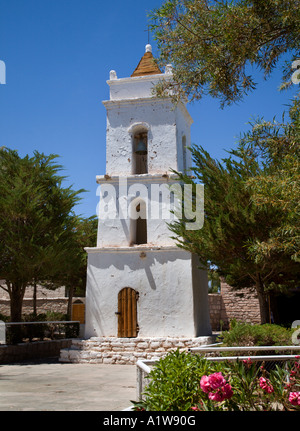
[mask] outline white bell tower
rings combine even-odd
[[[107,112],[106,157],[106,174],[97,178],[100,199],[98,211],[98,228],[97,247],[87,248],[88,258],[85,337],[194,337],[211,335],[208,301],[206,273],[198,269],[197,257],[177,247],[167,226],[174,216],[170,211],[176,207],[176,196],[173,192],[180,187],[172,170],[182,171],[191,167],[191,155],[189,151],[191,118],[184,103],[174,105],[170,97],[160,98],[153,95],[153,87],[162,79],[172,79],[172,69],[168,65],[163,74],[155,63],[150,45],[146,45],[146,51],[130,78],[117,78],[116,71],[111,71],[109,80],[110,98],[103,102]]]

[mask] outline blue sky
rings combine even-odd
[[[46,154],[54,153],[60,156],[59,161],[65,168],[64,175],[69,176],[66,185],[72,184],[75,190],[83,188],[89,191],[82,195],[82,201],[76,208],[77,213],[87,217],[95,214],[97,202],[95,176],[105,173],[105,155],[106,113],[101,101],[109,99],[107,82],[111,68],[116,70],[119,78],[130,76],[143,54],[148,41],[147,28],[147,13],[162,4],[163,0],[113,0],[109,2],[98,0],[0,0],[0,59],[6,63],[6,85],[0,85],[0,144],[18,151],[21,156],[32,154],[35,149]],[[220,159],[226,155],[225,150],[235,147],[238,135],[249,128],[247,124],[252,117],[261,116],[267,119],[279,118],[296,91],[296,85],[283,94],[277,91],[281,76],[280,71],[264,82],[258,74],[258,88],[241,103],[221,110],[218,101],[206,98],[188,107],[194,121],[191,131],[193,143],[202,145],[213,157]],[[158,54],[155,43],[150,35],[154,55]]]

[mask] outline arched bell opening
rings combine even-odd
[[[147,207],[146,202],[142,199],[136,199],[131,203],[130,222],[130,246],[136,245],[147,244]]]
[[[147,131],[138,131],[133,136],[133,154],[132,161],[133,159],[132,172],[134,174],[144,174],[148,173],[148,135]]]

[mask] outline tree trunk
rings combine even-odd
[[[72,316],[72,304],[74,292],[74,286],[70,286],[72,287],[69,287],[68,297],[67,314],[68,319],[71,320]]]
[[[11,310],[10,321],[13,322],[21,322],[22,318],[22,308],[26,285],[25,287],[21,284],[17,284],[13,283],[9,293],[10,293],[10,312]],[[23,337],[22,334],[22,329],[21,325],[15,325],[11,327],[10,343],[14,344],[22,342]]]
[[[36,282],[34,282],[33,299],[33,314],[36,318],[37,314],[37,287]]]
[[[25,292],[25,288],[21,285],[13,283],[12,286],[10,293],[10,308],[11,314],[10,318],[11,322],[21,322],[22,318],[22,310],[23,300]]]
[[[258,274],[258,276],[256,280],[256,290],[259,302],[260,311],[261,323],[262,324],[269,323],[269,308],[267,298],[267,296],[264,290],[264,285],[261,278],[260,274]]]

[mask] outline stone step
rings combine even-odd
[[[70,348],[60,350],[60,362],[80,362],[118,364],[134,364],[139,360],[147,360],[158,359],[165,355],[170,351],[175,349],[184,350],[193,347],[197,347],[212,343],[216,340],[214,336],[209,336],[205,337],[199,337],[190,339],[186,338],[127,338],[105,337],[94,337],[86,340],[82,339],[74,339]]]
[[[73,349],[62,349],[60,355],[60,362],[81,363],[92,363],[115,364],[128,364],[133,365],[139,360],[150,360],[155,359],[157,360],[161,357],[167,353],[162,351],[160,354],[150,353],[146,354],[142,354],[139,352],[108,352],[86,351],[79,350]]]

